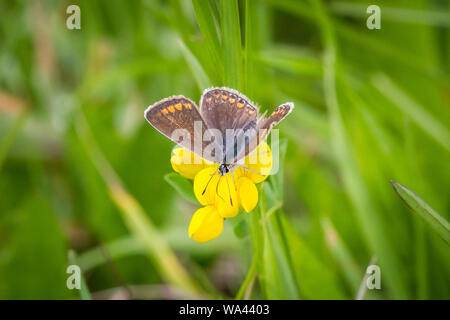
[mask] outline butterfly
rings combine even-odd
[[[272,128],[287,116],[295,108],[293,103],[285,103],[276,108],[266,119],[265,114],[259,116],[259,109],[246,96],[235,90],[224,87],[217,87],[204,90],[200,100],[200,108],[191,100],[181,95],[169,97],[155,103],[147,108],[144,114],[147,121],[158,131],[182,147],[207,160],[219,164],[217,171],[222,177],[237,166],[241,166],[248,170],[241,161],[256,149],[260,142],[264,140]]]

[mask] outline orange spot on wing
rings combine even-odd
[[[160,111],[164,114],[168,114],[168,110],[167,109],[163,109]]]
[[[175,107],[176,109],[181,111],[182,109],[182,104],[180,103],[176,104]]]
[[[252,114],[256,111],[254,110],[248,109],[247,112],[250,114]]]
[[[192,107],[192,105],[188,103],[185,103],[184,106],[185,108],[190,110]]]
[[[228,96],[224,95],[222,95],[222,98],[224,101],[228,99]]]
[[[239,102],[237,104],[237,108],[239,108],[239,109],[244,107],[244,104]]]
[[[220,94],[216,94],[215,97],[218,99],[220,96]]]
[[[175,109],[173,105],[172,105],[168,107],[168,110],[172,113],[176,112],[175,111]]]
[[[266,134],[267,130],[268,129],[266,129],[262,130],[262,132],[260,134],[260,139],[262,137]]]
[[[230,104],[234,104],[234,103],[236,100],[234,98],[230,98],[229,101]]]

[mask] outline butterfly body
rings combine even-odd
[[[229,164],[223,163],[219,166],[218,171],[219,169],[219,174],[222,176],[226,175],[226,174],[231,171],[230,170]]]

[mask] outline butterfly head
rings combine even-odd
[[[230,170],[229,167],[229,165],[224,163],[220,165],[218,171],[219,169],[219,174],[222,176],[226,175]]]

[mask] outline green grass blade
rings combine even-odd
[[[253,263],[247,275],[245,283],[241,287],[238,293],[238,298],[242,298],[253,277],[257,272],[261,289],[261,293],[264,299],[299,299],[300,297],[291,260],[285,242],[282,236],[280,226],[276,220],[275,216],[281,212],[269,213],[266,209],[266,193],[264,187],[260,187],[259,212],[253,212],[251,215],[250,229],[254,246],[254,254],[253,261],[260,261],[257,264],[257,270],[254,269]]]
[[[84,116],[83,111],[81,111],[76,123],[76,127],[77,133],[83,145],[86,149],[93,163],[99,172],[105,183],[111,199],[121,213],[125,224],[133,235],[143,244],[149,257],[154,263],[160,274],[167,282],[190,291],[199,292],[198,284],[194,281],[178,259],[176,255],[162,236],[140,204],[124,187],[120,179],[100,150]]]
[[[414,212],[415,212],[437,233],[438,233],[447,244],[450,244],[450,224],[445,218],[440,215],[420,197],[412,191],[404,186],[394,181],[391,181],[392,186],[397,194],[406,205],[409,208]]]
[[[301,238],[296,233],[292,226],[286,218],[280,211],[276,213],[280,222],[280,228],[286,240],[287,249],[292,259],[292,269],[295,276],[294,278],[299,288],[302,297],[309,299],[343,299],[346,297],[339,282],[331,268],[329,268],[318,259],[315,254]]]
[[[140,254],[145,255],[146,251],[142,243],[133,236],[128,236],[118,239],[106,244],[102,247],[95,247],[91,249],[85,251],[81,253],[77,257],[80,268],[86,272],[104,264],[107,263],[107,257],[113,261],[130,255]],[[105,255],[105,250],[107,251],[108,255]]]
[[[364,300],[367,290],[367,282],[369,275],[370,274],[366,272],[362,280],[355,298],[355,300]],[[376,256],[372,256],[371,261],[370,259],[369,266],[374,265],[377,261],[377,260]]]
[[[283,193],[283,181],[284,175],[283,177],[284,172],[283,167],[284,160],[286,156],[288,143],[288,139],[282,138],[284,139],[277,139],[275,144],[271,145],[273,157],[274,159],[278,159],[279,162],[278,167],[278,173],[269,175],[270,186],[272,187],[273,195],[276,199],[275,203],[282,201]],[[279,134],[276,132],[271,132],[271,140],[275,134]]]
[[[252,242],[253,250],[253,256],[251,266],[247,274],[243,284],[241,286],[235,299],[242,299],[247,290],[247,287],[251,284],[251,279],[259,274],[263,274],[263,268],[261,263],[264,249],[264,238],[262,230],[261,207],[260,210],[256,210],[246,217],[249,227],[250,234]],[[259,279],[259,283],[261,287],[261,291],[264,292],[265,291],[264,282],[260,277]],[[254,261],[258,262],[253,269],[252,270],[253,262]],[[259,203],[259,207],[262,202],[260,198]]]
[[[421,57],[408,51],[391,44],[388,41],[380,40],[380,38],[366,33],[362,36],[360,31],[355,29],[347,23],[344,23],[340,21],[334,21],[334,23],[338,37],[355,44],[366,50],[368,50],[374,54],[382,56],[393,60],[402,65],[429,76],[435,76],[439,74],[439,70],[433,69],[423,64]],[[311,10],[310,6],[306,5],[304,1],[282,0],[264,0],[274,6],[291,14],[296,15],[307,21],[314,23],[320,24],[320,21],[316,20],[315,15],[311,14]]]
[[[271,50],[266,50],[261,53],[258,59],[262,63],[275,69],[301,76],[307,76],[320,77],[323,75],[322,66],[320,62],[315,58],[311,56],[298,51],[291,51],[275,49],[269,49]]]
[[[333,225],[330,219],[324,217],[321,222],[324,232],[325,237],[325,241],[328,247],[331,254],[340,267],[343,275],[349,286],[355,294],[358,290],[360,283],[361,275],[364,273],[359,268],[351,253]]]
[[[385,96],[389,99],[401,110],[410,116],[413,121],[427,133],[448,150],[450,150],[450,133],[447,128],[436,119],[422,106],[412,99],[403,91],[387,76],[383,74],[376,75],[372,81],[375,87]]]
[[[318,17],[322,31],[323,42],[325,46],[324,63],[324,84],[325,98],[328,110],[333,145],[337,163],[343,180],[344,186],[355,208],[356,214],[369,247],[379,256],[381,264],[385,271],[386,279],[394,297],[400,299],[408,298],[408,291],[406,287],[406,281],[402,276],[400,271],[401,267],[397,257],[389,244],[388,239],[384,236],[379,236],[386,234],[381,221],[370,196],[368,188],[364,181],[355,159],[348,135],[344,126],[337,95],[336,83],[337,55],[337,45],[331,22],[321,0],[311,0]]]
[[[220,80],[223,75],[223,68],[221,50],[221,46],[218,33],[213,11],[209,1],[195,0],[192,1],[198,25],[203,38],[205,48],[211,58],[213,67],[215,65],[215,70],[214,74],[217,75],[215,78]]]
[[[263,258],[263,274],[266,290],[265,294],[267,299],[300,299],[300,296],[298,288],[298,283],[296,280],[294,267],[290,260],[290,253],[285,246],[282,231],[276,220],[276,215],[280,215],[279,211],[269,216],[264,218],[266,226],[263,230],[264,241]]]
[[[257,11],[256,13],[255,1],[245,0],[245,39],[244,62],[244,84],[243,86],[247,95],[252,96],[254,91],[255,84],[254,67],[254,58],[253,56],[256,45],[257,34],[256,33],[257,29],[256,18]]]
[[[236,0],[221,0],[221,21],[222,43],[222,49],[224,61],[224,84],[227,86],[240,91],[242,82],[241,79],[243,66],[240,27],[238,1]]]
[[[0,142],[0,171],[1,171],[4,161],[6,158],[8,151],[13,143],[14,141],[17,137],[24,124],[27,117],[28,113],[27,111],[22,111],[17,117],[11,127],[5,135]]]
[[[178,0],[168,0],[171,8],[171,15],[169,19],[169,23],[171,23],[182,35],[185,40],[193,33],[194,27],[191,22],[187,16],[182,4],[182,1]]]
[[[98,246],[83,252],[77,257],[80,267],[86,272],[103,265],[108,262],[107,257],[113,261],[119,260],[129,256],[140,255],[145,256],[148,252],[147,248],[139,239],[132,235],[128,235],[105,244],[104,246]],[[241,244],[232,234],[232,230],[228,229],[224,230],[223,236],[219,237],[216,242],[212,242],[207,246],[198,246],[196,242],[190,241],[186,241],[186,230],[185,226],[171,227],[162,231],[161,235],[173,250],[187,254],[206,257],[214,253],[220,254],[226,252],[238,250]],[[105,257],[105,249],[109,253]]]
[[[193,75],[199,89],[201,91],[211,86],[211,82],[208,76],[196,58],[182,40],[179,41],[181,50],[190,69]]]
[[[247,298],[248,298],[249,292],[250,289],[257,274],[259,260],[255,254],[252,259],[251,265],[247,274],[243,282],[240,287],[235,299],[237,300],[241,300]]]

